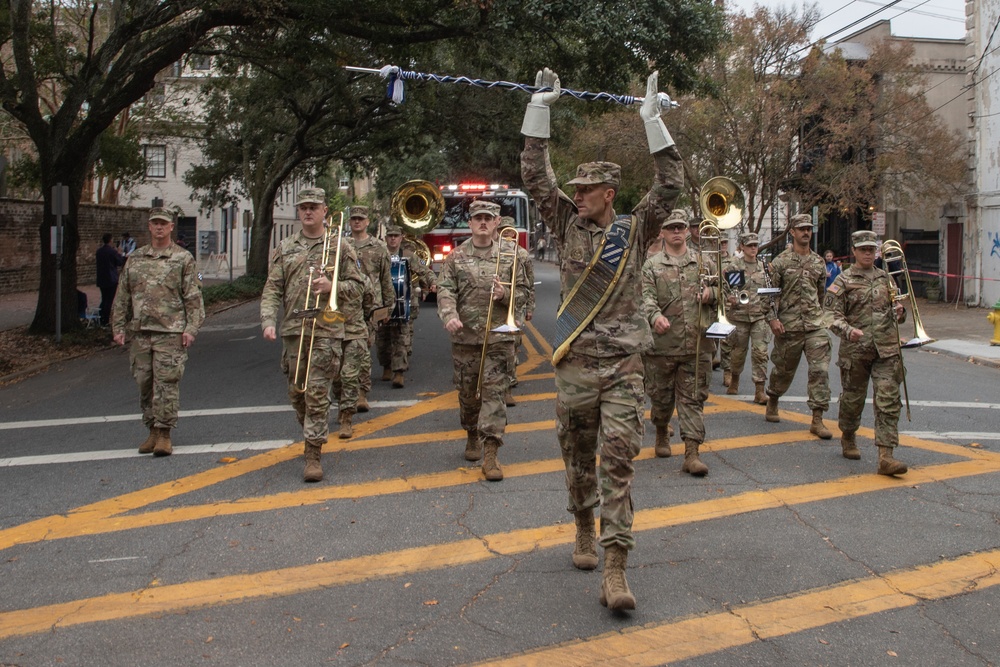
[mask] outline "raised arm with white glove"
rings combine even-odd
[[[548,68],[544,68],[536,73],[535,87],[551,87],[552,91],[533,93],[527,106],[521,130],[522,134],[528,137],[541,138],[550,138],[550,114],[549,107],[561,96],[561,85],[558,76]]]
[[[661,108],[658,98],[658,71],[654,71],[647,79],[647,91],[640,109],[640,115],[643,120],[650,152],[652,154],[673,146],[674,142],[660,116]]]

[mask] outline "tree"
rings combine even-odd
[[[277,3],[246,3],[235,0],[177,0],[168,3],[143,0],[44,3],[21,0],[0,5],[0,46],[6,54],[0,76],[0,105],[24,128],[38,155],[39,179],[45,203],[43,220],[39,228],[41,269],[38,303],[30,331],[44,334],[55,330],[55,258],[48,253],[50,228],[53,224],[51,186],[60,183],[69,187],[69,212],[64,228],[63,251],[62,320],[69,328],[76,323],[77,254],[79,237],[76,221],[83,186],[98,157],[101,136],[122,112],[152,88],[157,73],[175,62],[217,28],[263,21],[280,8]]]

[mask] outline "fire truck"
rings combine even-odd
[[[506,185],[477,183],[458,183],[438,186],[445,203],[445,212],[442,220],[436,227],[422,236],[430,252],[432,268],[436,273],[440,272],[444,259],[456,247],[472,236],[469,227],[469,206],[472,201],[479,199],[492,201],[500,205],[501,215],[512,217],[518,232],[519,245],[528,249],[539,219],[537,207],[531,197],[524,191]]]

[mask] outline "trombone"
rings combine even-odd
[[[491,329],[494,307],[493,284],[491,280],[489,302],[485,327],[484,339],[481,356],[476,394],[476,399],[480,399],[490,332],[514,334],[520,331],[514,316],[516,295],[518,232],[515,228],[508,227],[501,231],[498,238],[497,260],[494,274],[494,278],[499,278],[502,260],[504,256],[512,257],[510,282],[499,282],[503,286],[510,286],[510,296],[506,320],[503,324]],[[513,249],[509,251],[504,249],[505,242],[511,245]]]
[[[913,292],[911,279],[908,270],[904,253],[900,244],[894,240],[886,240],[881,247],[881,253],[885,269],[890,278],[890,286],[893,304],[899,301],[909,301],[914,325],[914,337],[904,343],[899,335],[899,326],[898,319],[893,315],[898,350],[902,367],[902,384],[906,408],[907,420],[911,421],[911,413],[906,380],[906,368],[903,362],[902,349],[917,347],[936,341],[924,331]],[[905,292],[901,293],[894,276],[902,274],[906,288]],[[895,269],[890,268],[892,263],[896,263],[899,268]]]
[[[306,294],[303,308],[293,310],[291,315],[302,318],[300,329],[295,371],[292,384],[295,391],[302,394],[306,391],[311,370],[312,353],[314,345],[317,314],[321,313],[322,293],[313,293],[312,285],[314,276],[317,271],[316,267],[310,266]],[[324,222],[324,233],[319,272],[325,272],[329,261],[330,247],[335,236],[338,244],[333,272],[330,305],[322,311],[323,322],[330,324],[344,321],[344,315],[336,310],[336,296],[341,250],[340,240],[344,221],[343,212],[339,212],[340,219],[336,227],[332,221],[333,213]],[[306,356],[304,370],[302,365],[304,351]]]

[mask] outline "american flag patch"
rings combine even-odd
[[[841,286],[835,283],[829,287],[827,288],[827,292],[831,294],[838,294],[841,290]]]

